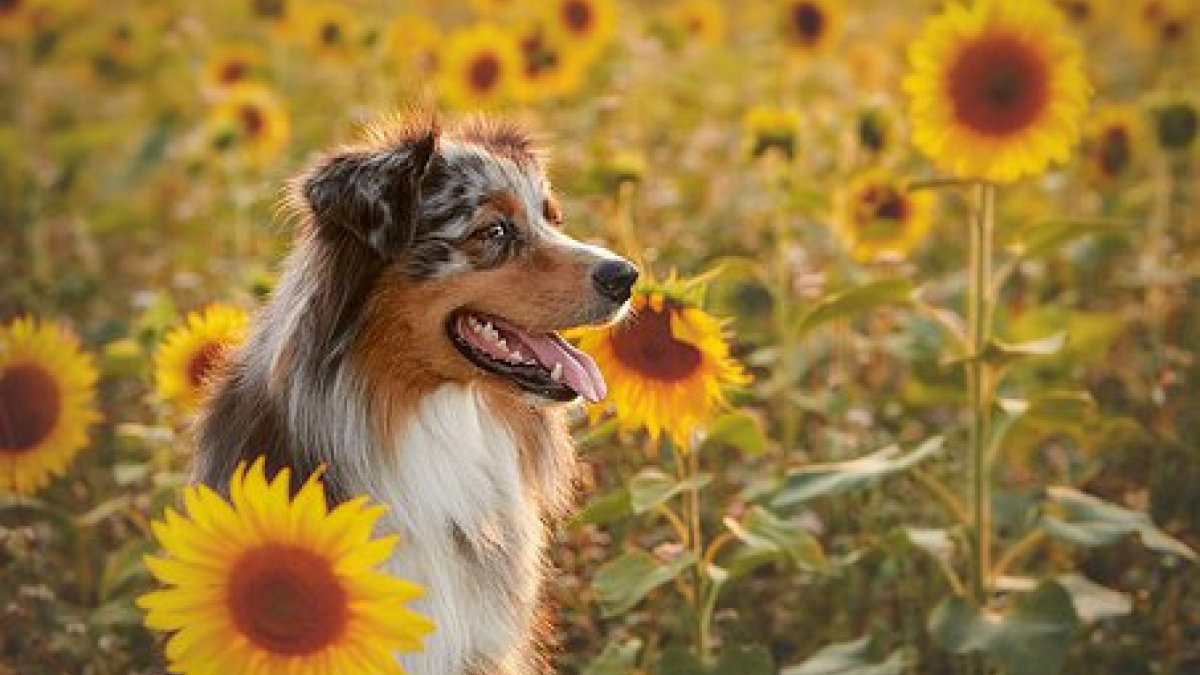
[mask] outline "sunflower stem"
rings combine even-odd
[[[692,572],[694,605],[693,610],[695,617],[695,642],[697,655],[701,663],[707,663],[708,654],[707,597],[709,591],[705,588],[704,563],[704,544],[700,519],[699,489],[689,489],[687,493],[688,513],[691,530],[690,543],[695,559]],[[699,474],[699,459],[694,447],[688,452],[684,453],[687,479]]]
[[[972,357],[968,362],[968,377],[972,415],[970,434],[972,485],[972,552],[971,587],[973,599],[981,606],[986,604],[988,595],[991,522],[990,511],[990,471],[986,450],[989,422],[989,369],[982,356],[989,341],[992,309],[992,287],[990,282],[992,271],[995,187],[988,183],[980,183],[976,188],[976,200],[972,221],[968,318]]]

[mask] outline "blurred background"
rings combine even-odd
[[[512,116],[539,132],[570,233],[633,255],[654,278],[703,276],[704,308],[724,321],[733,356],[751,374],[693,448],[708,479],[656,492],[656,466],[673,473],[671,458],[639,431],[618,429],[603,410],[575,420],[585,471],[580,515],[558,528],[549,594],[558,631],[553,663],[561,673],[875,674],[963,672],[965,657],[929,626],[964,560],[962,529],[947,515],[964,486],[965,385],[944,325],[965,309],[968,199],[954,190],[920,192],[926,203],[890,216],[900,235],[873,241],[851,228],[861,203],[885,188],[938,175],[909,143],[903,89],[907,46],[939,1],[506,0],[435,2],[252,0],[0,0],[0,323],[26,315],[61,325],[93,360],[98,381],[87,443],[44,484],[0,491],[0,674],[149,673],[159,668],[159,639],[146,629],[132,599],[152,586],[140,556],[153,548],[147,523],[176,499],[189,463],[188,423],[195,405],[162,370],[168,335],[212,303],[250,312],[269,289],[291,234],[278,209],[284,183],[321,149],[356,138],[363,124],[416,103],[450,118],[480,110]],[[997,415],[1005,433],[993,500],[998,548],[1011,554],[996,590],[1016,594],[1053,579],[1072,601],[1050,644],[1036,638],[1037,603],[996,605],[1013,633],[984,651],[1004,672],[1184,673],[1200,668],[1200,592],[1191,553],[1200,541],[1200,246],[1195,143],[1200,6],[1186,0],[1058,0],[1068,30],[1082,43],[1094,92],[1082,142],[1067,165],[1004,189],[997,205],[998,256],[1007,280],[995,311],[996,336],[1022,348],[996,356],[1004,372]],[[683,492],[696,496],[696,518],[712,551],[707,608],[673,561],[681,544],[663,505]],[[893,445],[903,449],[851,470],[836,464]],[[833,483],[812,484],[812,466],[830,467]],[[949,450],[924,444],[939,435]]]

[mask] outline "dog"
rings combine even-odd
[[[396,533],[402,539],[386,569],[426,589],[413,607],[436,623],[423,652],[397,657],[412,675],[522,675],[547,671],[540,593],[548,524],[565,513],[572,500],[576,457],[564,422],[564,405],[580,398],[594,402],[605,398],[605,381],[592,359],[559,337],[559,330],[614,321],[626,305],[639,273],[635,266],[607,250],[572,239],[562,231],[562,215],[544,171],[545,158],[528,132],[514,123],[479,117],[443,131],[438,122],[412,115],[373,128],[362,142],[327,154],[290,184],[288,201],[298,216],[295,243],[271,296],[258,314],[246,343],[229,354],[210,385],[210,397],[198,420],[194,480],[225,492],[237,465],[265,455],[269,473],[290,466],[295,488],[321,466],[331,504],[362,495],[387,506],[379,534]]]

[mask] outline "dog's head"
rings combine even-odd
[[[376,131],[370,142],[330,154],[297,182],[297,192],[309,214],[307,235],[335,278],[326,282],[341,285],[330,302],[330,330],[336,334],[352,323],[367,367],[387,373],[404,367],[406,377],[436,382],[480,380],[555,401],[604,398],[605,382],[591,359],[565,342],[556,331],[612,320],[628,299],[638,273],[633,265],[604,249],[576,241],[563,232],[563,217],[529,136],[512,124],[476,119],[444,134],[434,123],[398,122]],[[361,312],[346,312],[346,303],[361,304]]]

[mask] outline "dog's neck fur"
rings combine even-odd
[[[210,405],[200,422],[196,480],[224,490],[236,464],[265,453],[270,469],[291,468],[296,485],[323,463],[328,468],[323,481],[333,503],[364,494],[388,509],[378,534],[397,533],[402,539],[388,568],[427,589],[414,606],[437,625],[421,653],[401,657],[412,675],[520,675],[544,672],[536,645],[538,599],[545,538],[544,517],[560,513],[568,502],[575,457],[558,410],[534,405],[519,394],[490,383],[435,382],[423,377],[421,364],[394,354],[383,366],[352,347],[369,328],[369,320],[351,317],[335,326],[319,319],[328,281],[313,273],[337,262],[319,259],[323,249],[301,242],[247,345],[231,358],[217,382]],[[337,345],[342,352],[330,357],[326,345]],[[393,385],[399,382],[407,388],[399,395]]]

